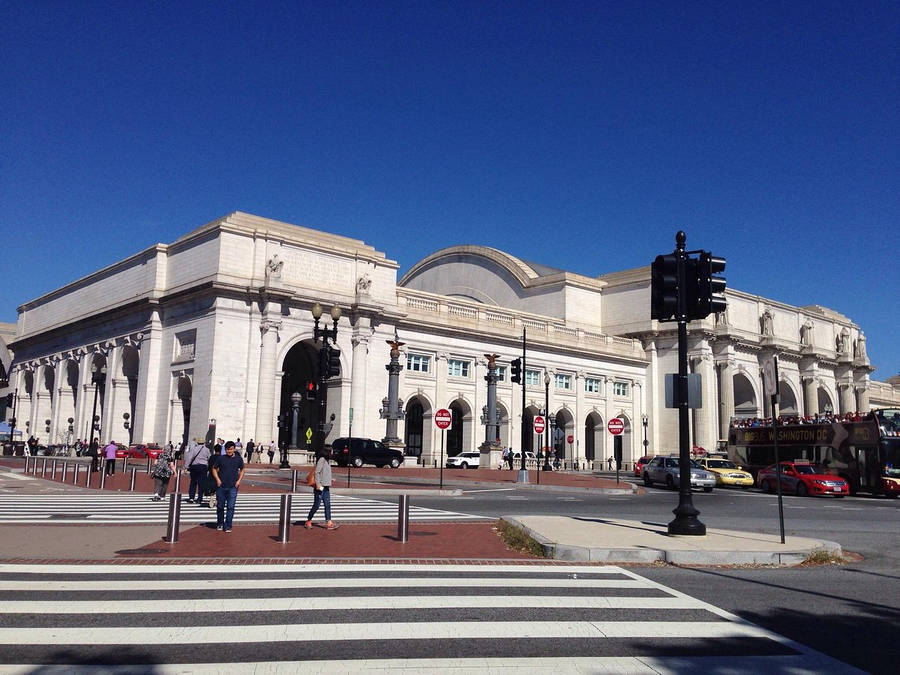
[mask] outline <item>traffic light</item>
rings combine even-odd
[[[325,379],[339,376],[341,372],[341,364],[340,359],[341,351],[336,347],[327,347],[326,356],[326,362],[327,362]]]
[[[309,381],[306,385],[306,400],[316,400],[317,396],[317,389],[315,381]]]
[[[288,429],[290,425],[290,413],[283,413],[278,415],[277,424],[278,428],[283,429]]]
[[[726,265],[726,259],[714,256],[709,252],[701,252],[699,264],[700,268],[699,279],[701,301],[706,303],[707,316],[710,312],[714,314],[724,311],[728,305],[724,294],[726,287],[726,278],[714,275],[724,272]]]
[[[678,307],[678,276],[677,272],[678,256],[674,254],[658,255],[651,266],[651,319],[662,321],[668,321],[676,315]]]
[[[523,383],[522,382],[522,358],[517,358],[512,361],[510,365],[511,377],[511,382],[519,384]]]
[[[693,264],[690,269],[686,268],[687,290],[687,315],[689,320],[696,320],[706,318],[709,314],[721,312],[726,309],[727,303],[724,294],[726,283],[725,279],[714,275],[724,271],[726,263],[725,259],[716,257],[706,251],[702,251],[697,261],[691,260]]]

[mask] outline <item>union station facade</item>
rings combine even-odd
[[[392,420],[406,453],[431,466],[440,454],[441,436],[432,421],[436,409],[449,408],[454,421],[445,438],[445,454],[477,449],[487,439],[482,417],[487,400],[488,356],[497,354],[500,445],[521,449],[522,387],[510,382],[509,361],[521,355],[524,332],[527,345],[524,424],[546,408],[556,419],[552,443],[569,463],[603,462],[613,451],[606,423],[614,417],[624,421],[623,458],[628,465],[641,455],[677,451],[677,412],[665,407],[664,375],[677,371],[676,325],[650,320],[650,266],[592,278],[523,261],[498,249],[459,245],[435,252],[398,278],[398,264],[365,242],[235,211],[168,244],[158,244],[18,307],[17,328],[4,365],[16,403],[17,427],[48,445],[88,438],[95,410],[101,441],[176,443],[206,434],[213,419],[219,437],[267,443],[290,440],[276,422],[299,398],[300,450],[315,427],[319,404],[304,394],[317,377],[321,340],[314,340],[313,306],[318,302],[330,329],[330,308],[340,308],[335,342],[341,351],[339,376],[328,380],[327,413],[335,418],[326,442],[345,435],[383,439]],[[848,412],[900,404],[900,388],[872,380],[863,331],[848,318],[821,306],[796,307],[729,288],[727,312],[689,324],[690,370],[701,375],[703,406],[691,414],[692,443],[711,449],[724,437],[731,417],[768,415],[762,392],[761,362],[773,353],[779,355],[781,413]],[[399,343],[399,408],[388,406],[390,343]],[[529,433],[526,451],[545,445]]]

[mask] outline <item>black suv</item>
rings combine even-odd
[[[355,438],[338,438],[332,444],[334,461],[340,466],[347,466],[349,462],[356,467],[360,467],[364,464],[372,464],[380,468],[386,465],[397,468],[402,464],[404,457],[400,451],[388,447],[375,439]]]

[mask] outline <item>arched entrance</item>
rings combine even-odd
[[[467,449],[468,440],[470,436],[471,414],[471,410],[467,403],[461,399],[457,399],[448,406],[452,416],[452,422],[451,426],[447,431],[447,456],[449,457],[457,455]]]
[[[293,407],[292,396],[296,393],[300,394],[297,416],[297,426],[296,447],[311,451],[315,432],[319,421],[320,407],[316,387],[319,377],[319,369],[318,360],[319,346],[311,341],[302,341],[292,346],[285,356],[282,366],[282,374],[279,411],[279,419],[287,419],[287,425],[279,428],[278,447],[290,447],[293,439]]]
[[[425,441],[424,434],[424,419],[427,405],[427,401],[423,401],[420,397],[414,397],[407,402],[406,407],[404,431],[405,454],[409,456],[413,456],[418,458],[422,456]]]
[[[602,417],[596,412],[591,412],[587,417],[585,421],[585,460],[591,462],[603,459],[605,454],[604,441],[604,425]]]
[[[184,448],[187,444],[190,426],[190,421],[192,397],[192,383],[190,377],[186,375],[182,375],[178,380],[177,385],[177,395],[180,403],[181,423],[181,433],[172,434],[179,437],[180,448]],[[176,440],[172,437],[171,441]]]
[[[799,415],[799,409],[796,395],[788,382],[784,381],[779,381],[779,413],[783,415]]]
[[[127,381],[127,401],[125,402],[126,412],[130,422],[127,426],[128,443],[131,444],[133,440],[134,421],[136,406],[138,378],[140,363],[140,351],[130,344],[122,349],[121,367],[122,371],[121,376]],[[186,423],[185,428],[187,433],[188,426]]]
[[[821,386],[818,389],[818,410],[821,415],[828,412],[834,412],[836,408],[833,400],[827,389]]]
[[[552,432],[551,445],[553,449],[553,457],[557,458],[561,461],[572,461],[571,450],[566,443],[566,437],[570,434],[574,434],[574,419],[571,413],[565,408],[562,408],[555,413],[555,422]]]
[[[509,413],[505,406],[499,401],[497,403],[497,409],[500,422],[499,429],[500,447],[509,447]]]
[[[742,418],[759,416],[759,410],[754,389],[752,384],[745,374],[739,373],[733,377],[734,403],[734,413],[736,417]]]
[[[523,425],[525,430],[524,439],[524,443],[525,447],[522,449],[526,452],[536,452],[536,448],[540,447],[542,443],[536,441],[533,426],[534,417],[539,414],[539,408],[530,405],[525,411],[523,418]]]

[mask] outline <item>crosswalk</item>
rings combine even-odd
[[[160,502],[150,502],[145,494],[97,494],[84,494],[0,495],[0,524],[78,523],[83,524],[125,524],[166,523],[168,516],[168,498]],[[398,504],[335,493],[332,497],[332,510],[334,518],[346,522],[396,521],[398,516]],[[265,522],[277,522],[279,518],[280,495],[244,493],[238,496],[234,519],[236,523]],[[479,516],[417,506],[410,504],[409,519],[416,522],[486,520]],[[189,524],[215,521],[215,510],[187,503],[185,498],[182,502],[180,522]],[[292,499],[292,516],[294,520],[303,519],[314,501],[311,493],[295,493]]]
[[[543,565],[284,565],[0,565],[0,672],[288,673],[353,672],[463,673],[732,672],[859,672],[855,669],[706,603],[618,567]]]

